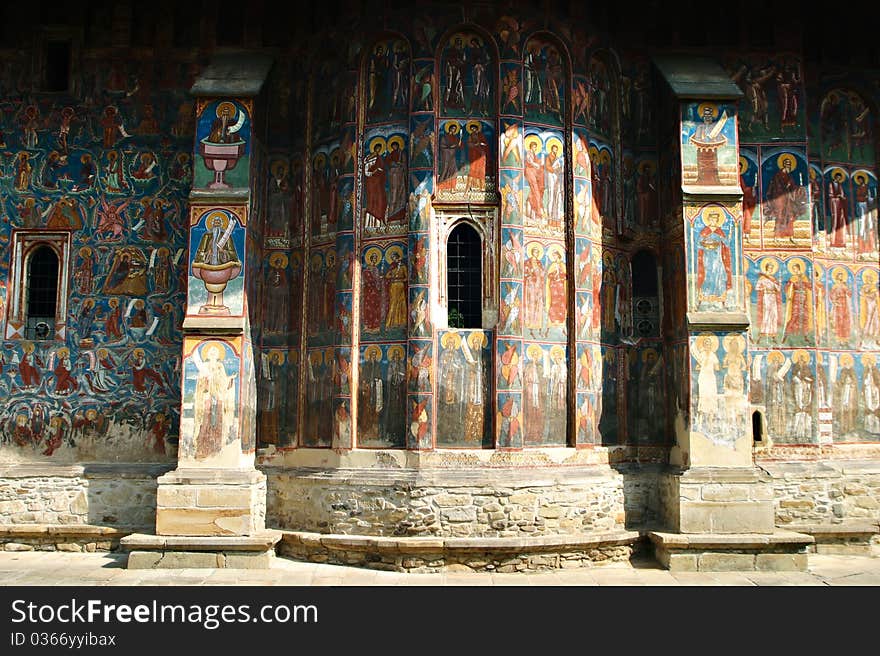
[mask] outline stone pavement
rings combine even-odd
[[[2,552],[0,556],[0,586],[23,585],[95,586],[110,585],[134,586],[145,585],[171,586],[232,585],[319,586],[392,586],[405,585],[454,586],[632,586],[817,586],[880,586],[880,558],[809,554],[808,572],[668,572],[652,560],[644,559],[626,563],[612,563],[585,569],[559,570],[516,574],[457,572],[414,574],[367,570],[360,568],[308,563],[276,558],[269,570],[193,569],[169,570],[125,570],[125,555],[120,553]]]

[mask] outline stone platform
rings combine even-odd
[[[650,531],[646,534],[654,546],[655,559],[663,566],[673,571],[807,571],[807,548],[814,543],[814,538],[806,534],[789,531],[777,531],[767,534],[750,534],[670,533]]]
[[[786,526],[787,529],[810,535],[814,538],[815,543],[809,547],[810,553],[816,553],[834,555],[851,555],[880,556],[880,522],[849,521],[836,524],[803,524]]]
[[[0,551],[59,551],[80,552],[115,551],[121,540],[133,531],[111,527],[88,524],[0,524]]]
[[[127,568],[134,569],[213,568],[268,569],[275,555],[275,546],[282,537],[279,531],[266,530],[251,536],[175,536],[132,534],[120,540],[120,548],[128,553]]]
[[[279,555],[312,562],[357,566],[373,569],[403,572],[469,571],[478,572],[518,572],[589,567],[599,563],[627,562],[643,541],[637,531],[618,530],[569,535],[550,535],[535,537],[402,537],[326,534],[291,531],[284,531],[278,550]]]

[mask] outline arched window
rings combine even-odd
[[[59,263],[58,258],[54,251],[48,246],[39,246],[32,252],[28,262],[27,273],[26,318],[25,336],[29,339],[38,340],[52,339],[54,335],[58,296],[58,279]]]
[[[466,223],[460,223],[450,232],[447,243],[447,279],[448,319],[450,328],[482,328],[482,249],[480,236],[474,228]]]
[[[658,270],[655,256],[649,250],[639,250],[633,257],[631,261],[632,283],[632,311],[634,332],[636,337],[658,337],[660,324]]]

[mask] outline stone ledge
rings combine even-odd
[[[112,527],[83,524],[53,525],[42,524],[0,524],[0,539],[28,537],[35,538],[54,538],[79,539],[100,538],[106,540],[119,539],[129,535],[132,531]]]
[[[602,562],[627,560],[643,541],[639,532],[622,530],[575,535],[560,535],[529,538],[512,537],[508,538],[488,537],[484,538],[396,537],[365,536],[282,531],[282,539],[278,546],[278,554],[300,560],[335,563],[406,572],[453,570],[509,572],[564,568],[589,567]]]
[[[813,536],[791,531],[779,531],[769,534],[725,534],[693,533],[689,534],[648,531],[647,535],[648,539],[657,546],[671,551],[682,550],[717,549],[734,550],[761,550],[767,547],[805,547],[815,542]]]
[[[282,537],[281,531],[268,530],[252,536],[173,536],[142,534],[132,534],[120,540],[120,548],[125,551],[167,551],[184,552],[193,551],[206,552],[210,551],[251,552],[260,552],[273,549]]]
[[[873,536],[880,534],[880,522],[846,522],[841,524],[812,524],[786,525],[785,529],[812,535],[817,543],[841,538],[850,539],[863,539],[868,542]]]

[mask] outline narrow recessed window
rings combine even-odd
[[[764,442],[763,427],[763,418],[760,411],[755,411],[752,415],[753,442],[757,444]]]
[[[71,41],[47,41],[46,46],[45,92],[65,92],[69,90],[69,86],[71,59]]]
[[[453,229],[449,236],[447,244],[447,291],[449,328],[482,328],[482,250],[480,237],[474,228],[464,222]]]
[[[655,256],[650,251],[641,250],[634,255],[631,262],[632,279],[633,325],[635,335],[639,337],[654,337],[659,336],[659,313],[658,274]]]
[[[25,334],[26,338],[34,340],[44,340],[53,338],[55,329],[58,289],[58,279],[59,263],[58,258],[52,249],[46,246],[41,246],[34,251],[29,259],[27,273],[27,302]]]

